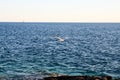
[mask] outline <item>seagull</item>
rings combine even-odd
[[[57,41],[63,42],[64,40],[64,39],[60,37],[56,37],[55,38],[59,40]]]

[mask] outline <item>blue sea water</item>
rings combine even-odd
[[[28,75],[41,72],[57,73],[61,74],[76,75],[109,75],[115,77],[120,77],[120,23],[0,23],[0,75]],[[54,37],[56,36],[60,37],[64,39],[64,42],[60,42]]]

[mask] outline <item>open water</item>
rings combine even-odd
[[[28,75],[45,72],[72,75],[107,75],[115,77],[120,77],[120,23],[9,23],[5,22],[7,23],[0,23],[0,74],[1,76],[6,75]],[[59,41],[55,38],[56,36],[64,39],[63,43]]]

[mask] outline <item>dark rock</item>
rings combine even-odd
[[[114,79],[111,78],[113,77],[109,76],[67,76],[69,75],[65,76],[67,75],[61,75],[63,76],[56,74],[53,75],[52,73],[52,76],[47,74],[45,75],[41,75],[37,74],[35,75],[27,75],[29,76],[21,75],[22,76],[18,75],[20,76],[8,77],[0,77],[0,80],[116,80],[120,80],[120,78]],[[49,77],[50,76],[52,77]]]
[[[46,80],[112,80],[112,77],[110,76],[101,77],[97,76],[99,77],[95,76],[59,76],[57,77],[47,77],[43,79]]]

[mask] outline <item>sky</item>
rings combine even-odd
[[[120,22],[120,0],[0,0],[0,22],[35,22]]]

